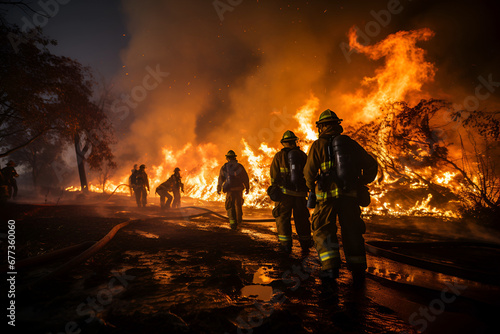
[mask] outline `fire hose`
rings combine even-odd
[[[120,229],[138,220],[129,220],[129,221],[121,223],[115,226],[101,239],[81,253],[69,261],[65,263],[53,271],[39,278],[34,282],[20,288],[20,290],[29,290],[36,286],[40,283],[50,278],[53,278],[69,271],[92,256],[94,254],[105,246],[116,234]],[[75,249],[80,249],[85,245],[89,246],[89,242],[82,244],[70,247],[37,257],[20,261],[23,268],[37,264],[38,266],[40,260],[44,263],[70,253],[74,252]]]
[[[224,219],[228,219],[228,217],[206,208],[192,206],[181,208],[184,209],[196,209],[206,211],[201,213],[187,215],[165,216],[143,219],[130,220],[119,224],[113,227],[103,238],[96,242],[85,242],[80,244],[67,247],[50,253],[29,258],[18,262],[17,267],[19,269],[39,266],[82,251],[84,251],[78,255],[57,268],[53,271],[37,279],[36,281],[21,288],[21,290],[29,290],[36,286],[40,283],[47,280],[61,275],[69,271],[89,258],[104,247],[110,241],[111,241],[118,231],[132,223],[140,221],[163,219],[189,219],[209,215],[218,217]],[[247,219],[242,221],[249,222],[274,222],[274,218],[264,218],[260,219]]]

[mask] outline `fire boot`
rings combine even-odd
[[[302,255],[304,256],[309,254],[310,253],[310,249],[312,245],[312,242],[311,237],[309,237],[303,238],[299,236],[299,242],[302,249]]]
[[[291,254],[292,250],[292,242],[291,237],[287,236],[281,236],[280,234],[279,238],[280,244],[280,251],[285,254],[287,255]]]
[[[320,271],[319,275],[323,288],[326,288],[328,291],[336,282],[336,280],[339,276],[339,269],[337,268],[331,268],[333,269],[329,269]]]
[[[356,271],[352,271],[353,285],[357,287],[363,286],[365,282],[366,273],[365,270],[354,270]]]

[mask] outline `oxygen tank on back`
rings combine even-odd
[[[291,190],[299,191],[301,187],[301,184],[303,180],[302,164],[301,157],[301,151],[293,149],[288,152],[287,157],[290,170],[290,182],[293,189]]]
[[[345,135],[337,135],[332,141],[332,149],[336,167],[335,172],[336,175],[335,180],[339,188],[345,191],[350,191],[356,189],[357,185],[357,181],[360,174],[360,169],[356,159],[355,152],[352,151],[352,145],[350,145],[351,139]]]

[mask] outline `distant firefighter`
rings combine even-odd
[[[136,182],[136,177],[138,170],[139,172],[138,164],[135,164],[132,170],[131,169],[131,174],[129,177],[129,188],[130,194],[132,197],[134,193],[134,189]]]
[[[135,179],[135,183],[134,190],[138,207],[145,207],[147,203],[147,195],[150,190],[149,181],[148,177],[145,171],[146,167],[144,164],[142,164],[136,174]]]
[[[174,208],[179,208],[181,205],[181,198],[180,191],[184,192],[184,185],[181,180],[180,172],[180,168],[174,168],[174,174],[166,181],[161,184],[157,187],[156,192],[160,197],[160,204],[161,208],[165,209],[170,209],[170,204]],[[172,192],[173,196],[169,193]],[[165,199],[167,200],[165,204]],[[173,203],[171,202],[173,198]]]
[[[7,164],[1,171],[4,181],[5,184],[8,188],[8,198],[11,198],[15,199],[17,196],[18,190],[16,178],[19,177],[14,167],[16,166],[15,162],[11,159]]]
[[[230,150],[226,155],[227,162],[221,167],[218,179],[217,192],[219,195],[222,190],[226,195],[226,199],[225,206],[229,219],[231,229],[235,229],[242,224],[242,211],[243,200],[242,193],[245,188],[247,195],[249,192],[249,178],[245,169],[236,159],[237,156],[233,150]]]
[[[308,189],[303,174],[303,169],[306,163],[307,156],[296,144],[298,137],[291,131],[286,131],[283,135],[281,142],[284,148],[275,155],[270,168],[271,184],[271,188],[276,187],[277,198],[272,198],[276,203],[273,211],[273,215],[276,219],[278,238],[281,249],[285,253],[290,254],[292,249],[292,233],[291,218],[293,212],[295,229],[298,235],[303,254],[307,254],[312,245],[311,232],[311,225],[309,219],[309,212],[306,199]]]
[[[181,198],[180,191],[184,192],[184,185],[181,181],[180,170],[177,166],[174,170],[174,174],[169,178],[172,179],[172,185],[173,197],[174,197],[172,205],[173,208],[179,208],[181,205]]]
[[[377,174],[378,162],[362,148],[356,141],[345,135],[340,135],[343,131],[341,121],[333,111],[326,109],[320,116],[316,124],[319,131],[319,139],[312,144],[309,151],[306,165],[304,169],[304,174],[308,188],[315,193],[317,200],[312,217],[313,236],[321,264],[322,271],[320,275],[324,281],[337,278],[341,263],[336,222],[337,216],[340,224],[344,251],[347,267],[352,272],[353,282],[363,282],[367,266],[364,242],[365,224],[361,217],[361,211],[360,206],[367,206],[369,202],[369,193],[366,185],[374,180]]]

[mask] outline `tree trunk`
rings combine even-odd
[[[88,192],[88,185],[85,168],[85,153],[87,150],[86,146],[83,150],[80,147],[80,138],[79,133],[75,134],[75,148],[78,168],[81,185],[81,190],[84,192]]]

